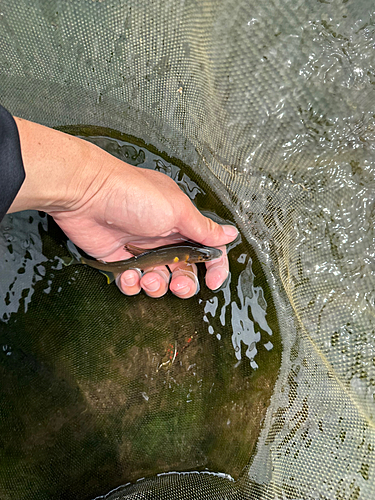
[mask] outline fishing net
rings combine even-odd
[[[202,287],[195,298],[183,301],[169,295],[159,300],[125,297],[96,271],[82,266],[62,267],[60,258],[66,253],[64,236],[48,217],[33,211],[7,216],[1,224],[0,423],[0,499],[213,499],[304,499],[366,500],[374,498],[375,284],[374,218],[375,214],[375,96],[375,11],[371,0],[263,0],[172,0],[0,1],[0,101],[12,114],[74,133],[141,167],[158,169],[172,176],[200,207],[223,220],[233,221],[241,231],[241,240],[230,247],[231,281],[216,293]]]

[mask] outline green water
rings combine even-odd
[[[90,499],[126,482],[168,471],[208,470],[225,473],[236,480],[251,459],[278,373],[281,357],[281,344],[273,301],[260,264],[250,246],[240,238],[229,246],[230,278],[218,291],[211,291],[204,286],[204,267],[199,270],[200,292],[191,299],[181,300],[170,294],[155,300],[141,293],[135,297],[125,297],[98,272],[85,266],[63,267],[59,258],[67,254],[64,235],[52,219],[34,212],[12,216],[2,222],[3,234],[9,235],[0,248],[6,258],[2,268],[16,270],[4,286],[7,298],[0,308],[0,364],[2,383],[0,390],[1,426],[0,468],[9,480],[0,491],[1,499]],[[146,168],[155,168],[171,176],[200,209],[221,220],[231,221],[230,213],[216,198],[214,193],[188,168],[129,138],[106,129],[71,128],[66,131],[88,139],[127,162]]]

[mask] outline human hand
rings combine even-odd
[[[70,238],[75,243],[87,253],[107,262],[126,259],[132,256],[123,246],[128,242],[146,249],[177,242],[183,238],[193,240],[205,245],[221,247],[223,254],[219,259],[206,263],[206,283],[209,288],[216,289],[224,282],[228,274],[228,261],[226,253],[225,244],[233,240],[238,233],[233,226],[221,226],[201,214],[194,206],[189,199],[170,178],[161,173],[135,167],[120,162],[116,168],[87,203],[73,211],[50,212],[55,220]],[[142,288],[150,297],[159,297],[165,294],[169,288],[179,298],[189,298],[195,294],[198,286],[196,266],[180,262],[172,265],[143,269],[143,275],[137,270],[127,270],[117,278],[116,282],[122,292],[127,295],[137,294]]]
[[[11,210],[34,208],[45,211],[51,215],[71,240],[86,252],[98,259],[109,261],[122,260],[133,256],[123,248],[127,242],[146,249],[189,239],[208,246],[217,246],[223,250],[222,258],[206,263],[206,285],[212,289],[218,288],[225,280],[228,274],[228,261],[224,246],[235,239],[238,231],[232,226],[220,226],[200,213],[172,179],[162,173],[128,165],[88,142],[36,124],[17,119],[26,174],[26,180]],[[177,297],[188,298],[197,292],[196,266],[178,263],[169,266],[170,270],[165,266],[143,269],[143,276],[135,270],[129,270],[120,275],[116,281],[121,291],[127,295],[137,294],[142,288],[150,297],[159,297],[165,294],[169,288]]]

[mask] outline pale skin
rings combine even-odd
[[[219,225],[200,213],[172,179],[162,173],[132,166],[112,156],[89,142],[20,118],[15,118],[20,136],[22,156],[26,173],[26,179],[7,213],[30,209],[40,210],[50,214],[70,239],[87,253],[98,259],[109,261],[126,259],[133,256],[123,248],[129,242],[142,248],[152,248],[189,238],[201,244],[223,248],[223,256],[219,259],[206,263],[206,286],[211,289],[218,289],[228,276],[228,261],[224,246],[236,238],[238,232],[233,226]],[[115,282],[125,295],[135,295],[142,289],[152,298],[162,297],[169,290],[180,298],[190,298],[197,292],[196,267],[178,263],[168,267],[162,266],[143,270],[141,274],[134,270],[129,270],[120,275]]]

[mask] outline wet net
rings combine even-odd
[[[0,101],[12,114],[81,135],[127,161],[170,174],[200,207],[236,224],[243,238],[230,249],[232,281],[214,294],[203,287],[195,298],[183,302],[169,295],[155,302],[145,296],[126,298],[92,269],[71,266],[63,269],[59,258],[65,254],[64,236],[42,213],[26,212],[6,217],[1,224],[0,389],[0,499],[83,499],[298,499],[370,500],[375,497],[374,467],[375,315],[375,162],[375,10],[371,1],[253,0],[151,0],[0,1]]]

